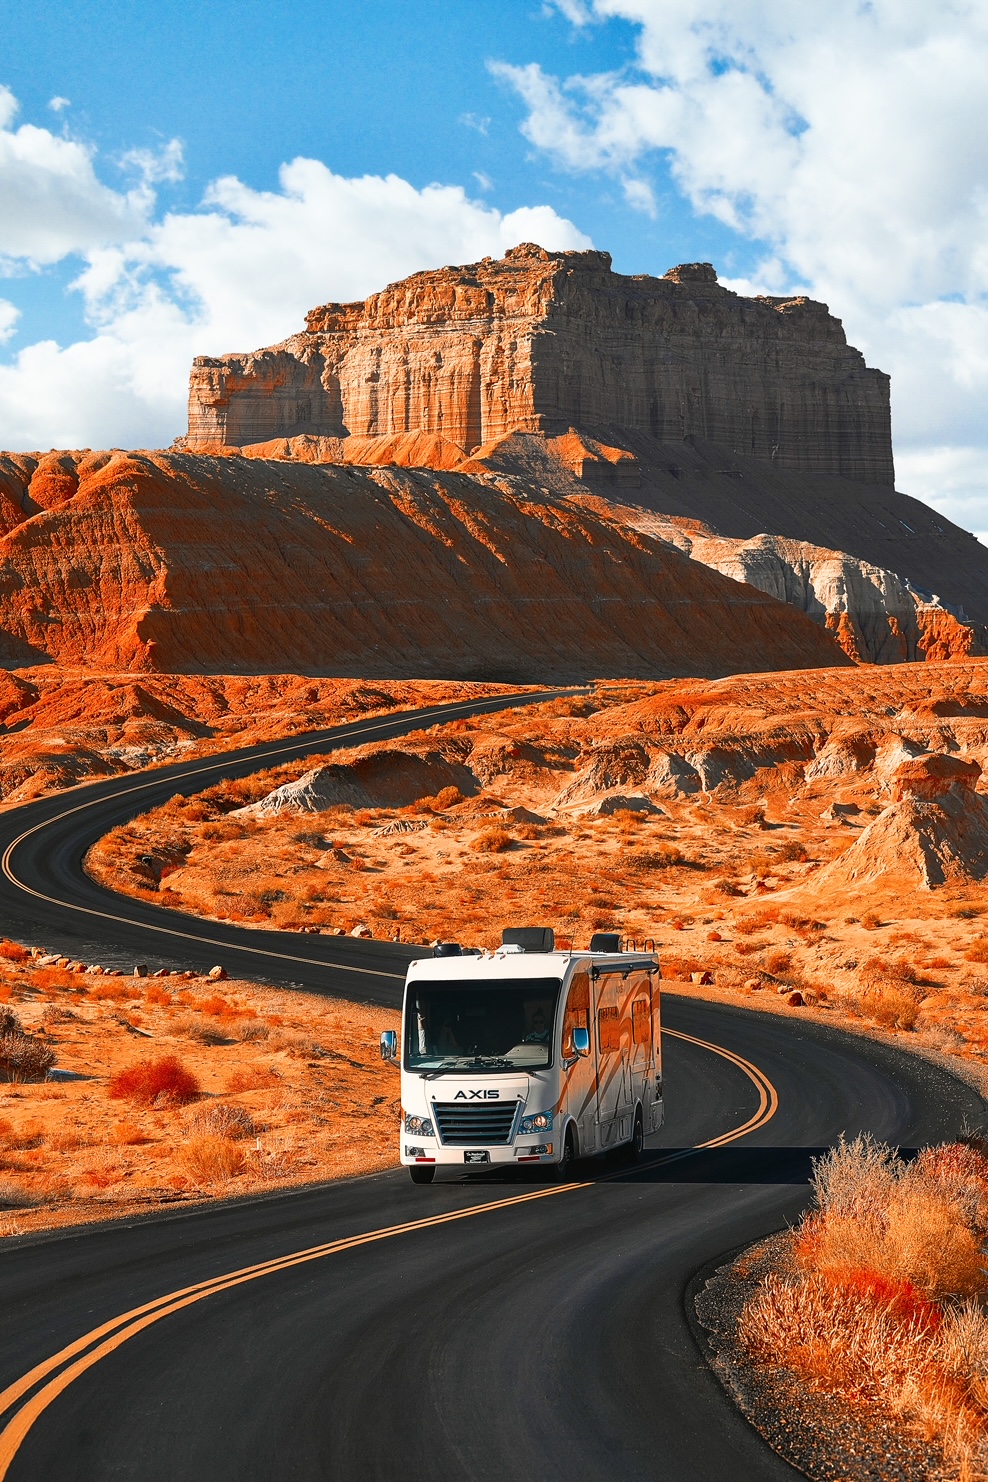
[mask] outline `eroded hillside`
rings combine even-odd
[[[52,457],[34,470],[21,495],[49,502],[32,516],[10,495],[3,513],[14,526],[0,542],[0,661],[24,665],[43,662],[162,672],[283,673],[285,668],[341,676],[543,682],[694,673],[846,663],[840,647],[804,615],[686,558],[678,550],[607,515],[543,494],[509,475],[288,463],[186,454],[108,454]]]
[[[982,766],[988,764],[988,662],[767,675],[603,689],[589,697],[468,721],[226,784],[116,830],[94,850],[88,867],[109,886],[201,915],[297,930],[368,932],[422,942],[450,938],[485,947],[496,943],[503,926],[529,920],[553,924],[561,938],[584,943],[595,929],[657,942],[669,977],[711,974],[717,984],[783,993],[911,1031],[923,1024],[947,1049],[988,1046],[982,1003],[988,988],[985,880],[988,876],[988,794],[980,790]]]

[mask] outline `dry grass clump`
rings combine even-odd
[[[243,1149],[230,1137],[209,1133],[190,1138],[179,1151],[178,1160],[195,1183],[212,1184],[226,1182],[244,1170],[245,1158]]]
[[[840,1144],[814,1165],[814,1205],[792,1237],[790,1270],[766,1275],[739,1318],[738,1337],[756,1362],[793,1370],[819,1387],[867,1403],[878,1402],[943,1447],[945,1457],[968,1471],[988,1461],[988,1317],[983,1304],[986,1292],[985,1243],[988,1238],[988,1157],[982,1145],[968,1142],[927,1149],[911,1164],[867,1135]]]
[[[108,1083],[107,1093],[111,1098],[131,1100],[140,1105],[161,1105],[186,1103],[197,1099],[201,1093],[199,1081],[174,1055],[142,1060],[114,1075]]]
[[[197,1136],[216,1136],[226,1138],[233,1141],[255,1136],[258,1130],[254,1120],[246,1108],[219,1103],[201,1106],[190,1117],[188,1124],[190,1132]]]

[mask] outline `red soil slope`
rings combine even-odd
[[[532,491],[517,478],[400,469],[312,466],[191,454],[117,453],[48,457],[31,477],[29,499],[46,506],[0,539],[0,659],[11,665],[43,662],[178,672],[306,671],[345,675],[572,681],[599,674],[646,677],[844,664],[848,661],[833,638],[792,608],[690,561],[671,548],[608,517]]]

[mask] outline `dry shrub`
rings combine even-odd
[[[198,1015],[190,1014],[177,1019],[173,1026],[174,1033],[195,1041],[205,1046],[215,1046],[226,1042],[226,1037],[222,1030],[215,1026],[206,1022]]]
[[[0,939],[0,958],[13,962],[24,962],[29,960],[31,955],[28,949],[8,939]]]
[[[988,937],[982,936],[975,939],[964,954],[965,959],[972,962],[983,963],[988,962]]]
[[[22,1184],[16,1180],[3,1177],[0,1181],[0,1208],[28,1208],[35,1207],[41,1202],[36,1193],[28,1189]]]
[[[12,1020],[17,1025],[16,1016],[6,1010],[0,1013],[0,1081],[20,1083],[44,1080],[56,1059],[55,1052],[40,1040],[24,1034],[19,1028],[6,1028],[4,1022]]]
[[[267,1039],[270,1032],[268,1026],[254,1018],[244,1018],[230,1025],[229,1032],[236,1039],[244,1043],[256,1042]]]
[[[178,1160],[192,1179],[198,1183],[218,1183],[227,1181],[242,1171],[244,1164],[243,1150],[230,1138],[212,1133],[193,1137],[184,1144],[178,1154]]]
[[[221,1104],[209,1104],[200,1107],[194,1112],[188,1123],[189,1130],[195,1135],[220,1137],[235,1140],[257,1136],[257,1127],[249,1112],[245,1108]]]
[[[881,917],[874,911],[867,911],[860,917],[860,924],[867,930],[875,930],[882,926]]]
[[[774,975],[784,976],[790,971],[792,964],[792,953],[783,949],[779,949],[765,953],[764,966],[766,971]]]
[[[197,1099],[202,1093],[197,1079],[174,1055],[143,1060],[113,1076],[107,1086],[108,1095],[115,1099],[129,1099],[140,1105],[162,1104],[183,1104]]]
[[[794,1244],[796,1258],[804,1268],[823,1274],[867,1270],[896,1282],[907,1281],[928,1297],[940,1298],[973,1295],[984,1288],[981,1242],[985,1232],[982,1212],[988,1208],[988,1159],[976,1150],[961,1144],[931,1151],[909,1166],[888,1147],[865,1134],[850,1142],[843,1140],[824,1157],[815,1161],[813,1182],[816,1210],[804,1220]]]
[[[151,1141],[149,1135],[139,1126],[133,1123],[122,1122],[117,1124],[110,1130],[110,1141],[117,1145],[124,1146],[131,1146],[140,1145]]]
[[[471,849],[481,852],[501,853],[509,849],[513,842],[511,834],[501,827],[492,827],[486,829],[472,841]]]
[[[97,1001],[108,1001],[123,1002],[140,997],[140,991],[132,981],[117,977],[110,977],[98,979],[87,988],[87,995]]]
[[[873,1020],[882,1027],[912,1030],[915,1026],[918,1015],[918,999],[915,991],[893,980],[872,984],[859,993],[852,995],[853,1005],[860,1014]]]
[[[430,809],[435,812],[441,812],[451,808],[464,801],[463,795],[457,786],[447,786],[439,791],[435,796],[421,799],[419,806]]]
[[[626,863],[629,869],[636,872],[646,872],[690,864],[677,846],[667,843],[661,843],[648,850],[637,851]]]
[[[164,1007],[169,1006],[172,1002],[172,994],[157,984],[153,984],[147,988],[145,996],[145,1002],[149,1005]]]
[[[815,1208],[804,1219],[792,1243],[796,1271],[766,1276],[739,1318],[738,1336],[756,1361],[793,1369],[832,1391],[881,1402],[940,1442],[946,1455],[968,1467],[976,1453],[983,1462],[988,1444],[988,1318],[975,1298],[985,1291],[982,1245],[988,1232],[988,1156],[974,1141],[927,1149],[909,1166],[889,1148],[866,1135],[840,1144],[814,1165]]]

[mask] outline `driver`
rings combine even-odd
[[[532,1014],[530,1029],[526,1034],[522,1042],[532,1044],[543,1044],[548,1042],[550,1030],[543,1007],[538,1004]]]

